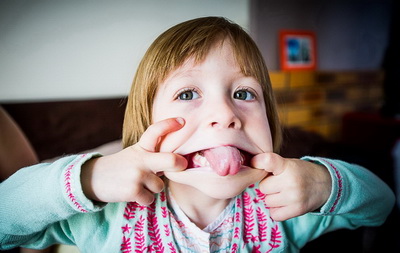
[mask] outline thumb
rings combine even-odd
[[[257,155],[252,158],[251,162],[251,166],[254,168],[261,169],[271,173],[275,176],[280,174],[284,171],[285,165],[285,159],[276,153],[269,152],[267,153],[262,153]]]

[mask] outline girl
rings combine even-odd
[[[118,153],[102,157],[97,154],[75,155],[61,159],[52,164],[42,164],[21,170],[1,185],[0,240],[2,249],[22,245],[26,247],[42,248],[54,243],[75,244],[84,252],[296,252],[309,241],[326,232],[341,228],[355,228],[361,226],[376,226],[383,223],[394,204],[394,196],[390,189],[372,173],[360,167],[339,161],[312,157],[301,159],[286,159],[274,153],[278,151],[281,138],[274,98],[264,61],[254,42],[239,26],[219,17],[205,17],[178,24],[159,36],[149,48],[138,68],[129,97],[125,118],[123,137],[125,149]]]

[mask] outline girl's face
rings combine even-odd
[[[267,175],[266,171],[249,167],[249,159],[256,154],[267,152],[272,152],[273,148],[261,85],[257,82],[255,78],[243,75],[236,61],[229,41],[225,41],[221,44],[216,44],[210,51],[203,62],[195,64],[193,59],[188,59],[182,66],[171,73],[159,87],[153,104],[152,119],[153,123],[167,118],[180,117],[185,118],[185,126],[180,130],[167,135],[160,143],[160,152],[174,152],[185,156],[189,160],[189,167],[200,167],[194,169],[190,168],[181,172],[165,172],[166,177],[173,183],[183,184],[195,188],[212,197],[220,199],[226,199],[236,196],[251,184],[257,182]],[[241,153],[242,160],[238,170],[217,173],[201,158],[207,150],[218,147],[233,147]],[[236,159],[237,155],[231,153],[231,148],[222,148],[222,152],[212,154],[213,159]]]

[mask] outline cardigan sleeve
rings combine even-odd
[[[332,190],[329,198],[325,204],[320,208],[319,212],[312,212],[283,222],[290,241],[299,248],[303,247],[307,242],[316,238],[324,233],[344,228],[351,229],[355,229],[362,226],[378,226],[383,224],[393,208],[395,201],[394,193],[385,183],[370,171],[360,166],[337,160],[313,157],[304,157],[302,159],[320,164],[327,168],[332,178]]]
[[[97,206],[85,196],[81,188],[80,177],[81,166],[88,160],[100,154],[93,153],[89,154],[68,156],[60,159],[52,163],[43,163],[21,169],[9,178],[0,184],[0,249],[6,249],[20,246],[32,241],[33,237],[45,241],[38,243],[44,247],[53,243],[52,239],[45,235],[44,229],[53,230],[55,229],[61,233],[64,229],[57,229],[57,223],[65,220],[76,214],[94,212],[101,210],[103,206]],[[64,235],[61,234],[56,236],[62,240]]]

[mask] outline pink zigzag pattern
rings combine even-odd
[[[264,200],[266,195],[267,194],[262,193],[260,189],[255,189],[255,193],[256,193],[258,199],[260,200]]]
[[[171,232],[167,224],[165,224],[164,227],[164,231],[166,236],[170,236],[171,234]]]
[[[160,231],[158,223],[158,220],[155,214],[155,212],[149,212],[148,221],[148,230],[149,228],[148,234],[151,239],[153,242],[153,249],[157,250],[155,251],[159,253],[165,252],[164,251],[164,249],[161,238]]]
[[[163,202],[167,201],[166,200],[166,196],[165,192],[161,192],[160,195],[160,200]]]
[[[255,189],[255,194],[256,192],[257,198],[254,200],[256,204],[257,203],[259,202],[262,201],[264,202],[264,205],[268,210],[269,208],[264,201],[266,194],[262,193],[260,189]]]
[[[121,247],[121,251],[124,253],[130,253],[132,251],[131,242],[130,238],[128,238],[124,236],[123,235]]]
[[[232,248],[231,252],[234,253],[238,252],[238,246],[235,242],[232,247]]]
[[[236,212],[235,215],[235,221],[237,222],[241,222],[241,214],[238,212]]]
[[[322,160],[324,161],[332,167],[338,180],[338,192],[335,200],[333,205],[330,210],[330,212],[334,212],[339,201],[342,195],[343,187],[343,179],[338,169],[331,163],[324,159]]]
[[[135,225],[135,238],[134,236],[135,242],[135,253],[141,253],[146,252],[145,239],[144,233],[143,232],[144,228],[144,224],[145,220],[142,215],[141,217],[140,215],[139,219]]]
[[[168,210],[167,207],[161,207],[162,216],[163,218],[167,218],[168,214]]]
[[[246,191],[243,195],[244,203],[244,223],[245,221],[244,228],[243,238],[245,242],[246,243],[247,243],[251,240],[254,241],[254,239],[252,233],[251,233],[254,228],[255,225],[253,215],[253,208],[251,204],[252,201],[250,196]]]
[[[88,212],[78,201],[72,190],[71,181],[72,170],[73,170],[76,164],[77,163],[87,155],[81,155],[77,161],[75,161],[75,163],[70,165],[66,170],[64,174],[64,180],[66,193],[68,197],[75,207],[80,211],[85,213]]]
[[[155,213],[156,205],[154,201],[152,204],[148,206],[143,206],[148,208],[146,209],[148,210],[152,213]]]
[[[172,253],[176,253],[177,252],[172,242],[169,242],[168,244],[170,252]]]
[[[278,231],[279,227],[278,228],[278,224],[277,224],[272,228],[271,233],[271,243],[270,241],[269,246],[272,248],[266,252],[268,253],[270,252],[274,249],[279,247],[282,241],[281,240],[282,237],[281,232]]]
[[[236,203],[237,208],[241,208],[241,199],[239,198],[237,198]]]
[[[252,253],[263,253],[260,251],[261,245],[256,245],[258,246],[254,246],[252,250]]]
[[[264,212],[259,206],[256,211],[259,225],[259,240],[262,242],[267,240],[267,227],[268,229],[267,222],[267,216]]]
[[[240,228],[239,227],[235,227],[234,232],[234,238],[239,239],[240,232]]]
[[[136,208],[140,205],[136,202],[128,202],[126,206],[124,211],[124,215],[123,215],[126,220],[134,219],[135,218],[135,214]]]
[[[147,253],[156,252],[156,251],[153,247],[153,245],[151,245],[147,247],[147,252],[146,250]]]

